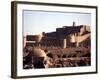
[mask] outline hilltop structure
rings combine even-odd
[[[60,28],[56,28],[56,30],[57,31],[48,33],[42,32],[42,34],[40,35],[27,35],[24,39],[24,47],[27,46],[34,46],[32,45],[36,46],[38,45],[42,47],[59,47],[63,48],[72,47],[87,46],[90,46],[91,42],[90,44],[91,40],[90,42],[90,35],[91,31],[90,30],[90,26],[82,25],[76,26],[74,21],[72,26],[64,26]]]

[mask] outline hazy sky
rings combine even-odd
[[[73,24],[73,20],[76,24],[77,25],[89,25],[90,27],[91,23],[91,14],[85,13],[78,13],[62,12],[53,12],[47,11],[49,12],[45,11],[32,11],[24,10],[23,13],[23,33],[24,37],[26,35],[34,35],[38,34],[42,32],[49,32],[56,31],[57,26],[58,27],[66,26],[70,26]]]

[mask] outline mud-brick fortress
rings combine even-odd
[[[76,26],[75,23],[74,21],[72,26],[64,26],[60,28],[56,28],[56,31],[54,32],[50,32],[48,33],[42,32],[42,34],[38,35],[29,35],[25,36],[23,40],[24,40],[24,47],[27,46],[37,46],[37,45],[41,47],[58,47],[62,48],[73,47],[82,47],[80,46],[85,47],[87,47],[91,45],[91,35],[90,26],[82,25],[80,25]]]

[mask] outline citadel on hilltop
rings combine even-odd
[[[43,68],[44,65],[48,65],[48,68],[66,67],[70,67],[85,66],[90,66],[91,64],[91,51],[90,53],[91,45],[91,35],[90,26],[82,25],[75,26],[75,25],[74,21],[72,26],[64,26],[60,28],[56,28],[56,31],[54,32],[50,32],[48,33],[42,32],[42,34],[38,35],[28,35],[25,37],[24,38],[23,59],[23,68],[26,69],[33,68],[33,65],[36,68]],[[49,63],[44,64],[45,62],[48,62],[49,60]],[[42,66],[40,65],[41,63],[42,65]],[[43,60],[40,59],[42,58]],[[45,60],[46,58],[46,61]],[[35,63],[32,63],[33,62]],[[49,64],[50,63],[50,66]]]

